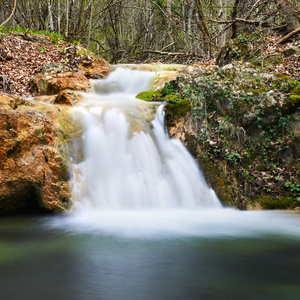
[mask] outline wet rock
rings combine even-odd
[[[81,99],[81,97],[73,91],[69,90],[62,90],[57,96],[54,101],[55,104],[60,104],[72,106],[79,102]]]
[[[300,193],[287,188],[289,183],[286,174],[291,174],[294,186],[298,184],[300,148],[300,117],[299,113],[300,97],[299,81],[276,74],[263,73],[250,62],[239,62],[235,61],[207,75],[205,70],[184,75],[174,80],[168,86],[169,99],[174,99],[165,105],[165,113],[167,129],[171,137],[181,140],[187,147],[194,158],[198,160],[207,182],[214,190],[224,205],[234,206],[241,209],[263,208],[276,208],[276,203],[280,204],[283,199],[296,199]],[[192,107],[188,110],[175,110],[183,97],[188,97]],[[263,202],[261,196],[270,192],[272,196],[272,206]],[[296,202],[287,201],[282,208],[293,208]],[[274,169],[281,174],[272,176]],[[267,163],[268,158],[275,163]],[[270,158],[263,155],[264,150]]]
[[[35,105],[26,100],[19,97],[10,95],[2,92],[0,92],[0,108],[5,109],[11,109],[15,110],[16,109],[20,106],[23,105],[29,106],[33,106]]]

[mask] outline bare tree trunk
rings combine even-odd
[[[210,35],[208,29],[206,25],[205,16],[203,10],[203,8],[201,0],[196,0],[196,4],[199,18],[199,25],[198,23],[199,28],[201,31],[205,40],[209,40],[210,39]]]
[[[51,2],[51,0],[47,0],[48,12],[48,26],[51,32],[54,32],[53,18],[52,14],[51,5],[52,7]]]
[[[67,39],[69,33],[69,31],[68,33],[69,27],[69,0],[66,0],[66,23],[65,27],[66,25],[65,31],[65,35]]]
[[[210,58],[211,54],[210,44],[208,44],[210,40],[210,36],[206,23],[203,7],[201,0],[196,0],[196,4],[198,13],[198,18],[199,18],[198,22],[198,26],[201,32],[202,32],[203,38],[204,51],[206,55]]]
[[[172,0],[167,0],[167,16],[168,20],[167,18],[168,28],[168,33],[171,45],[172,44],[174,43],[174,39],[172,31],[172,26],[170,25],[172,25],[171,21],[172,9],[171,11]]]
[[[195,3],[194,0],[192,0],[190,4],[190,6],[188,14],[188,31],[189,47],[193,46],[192,45],[191,35],[190,37],[191,33],[192,35],[192,26],[191,28],[192,23],[192,19],[194,8]]]
[[[61,17],[61,9],[60,0],[58,0],[57,5],[57,28],[59,35],[61,32],[61,23],[60,25]]]
[[[68,25],[70,38],[72,39],[74,38],[74,34],[73,25],[74,24],[73,20],[74,10],[74,0],[69,0],[71,1],[70,4],[69,21]]]
[[[219,0],[220,11],[219,12],[219,17],[220,21],[221,21],[225,22],[227,17],[227,12],[226,8],[227,4],[227,0]],[[219,38],[219,42],[221,47],[225,44],[226,40],[226,32],[225,32],[221,34]],[[224,25],[222,24],[219,25],[219,29],[220,33],[224,28]]]
[[[287,31],[290,32],[297,30],[300,26],[300,24],[296,16],[295,12],[293,8],[287,1],[283,0],[278,0],[279,3],[282,11],[284,15],[285,20],[287,25]]]
[[[239,9],[240,0],[235,0],[235,1],[232,13],[232,18],[233,22],[232,27],[232,33],[231,37],[232,39],[236,38],[237,34],[237,26],[235,20],[237,17],[237,16]]]
[[[87,41],[87,48],[89,48],[91,35],[92,23],[93,12],[94,6],[94,2],[95,1],[91,0],[90,5],[90,9],[89,24],[88,28]]]

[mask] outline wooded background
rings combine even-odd
[[[40,31],[49,31],[64,35],[68,41],[78,40],[102,57],[113,63],[128,61],[146,61],[156,57],[189,61],[211,59],[229,39],[233,38],[242,33],[260,32],[262,34],[268,34],[278,32],[282,35],[300,29],[300,0],[154,0],[10,0],[0,0],[0,24],[9,18],[16,2],[16,9],[6,26],[18,27]]]

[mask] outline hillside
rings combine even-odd
[[[53,34],[48,35],[38,34],[29,34],[17,32],[0,32],[0,91],[20,96],[32,96],[31,83],[30,79],[39,72],[41,67],[50,63],[59,63],[76,69],[76,64],[91,53],[77,43],[69,44],[61,36]]]

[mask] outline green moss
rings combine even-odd
[[[178,101],[172,102],[170,102],[165,105],[165,109],[166,123],[168,127],[173,126],[179,118],[183,117],[184,116],[189,112],[191,111],[191,106],[192,108],[190,101],[187,99],[183,99]]]
[[[291,101],[295,104],[300,104],[300,95],[291,95],[290,98]]]
[[[299,95],[300,97],[300,83],[298,84],[297,85],[297,86],[291,90],[291,93],[294,95]]]
[[[139,93],[136,97],[138,99],[146,101],[161,101],[161,92],[157,90],[153,91],[147,91]]]
[[[258,165],[255,169],[260,172],[266,171],[266,166],[263,165],[263,164],[259,164],[261,165]]]
[[[63,143],[69,142],[71,139],[82,135],[82,130],[83,126],[82,121],[69,113],[65,111],[60,111],[59,114],[60,134],[60,141]]]
[[[265,86],[257,88],[252,88],[248,89],[248,92],[253,93],[255,95],[259,95],[259,94],[268,92],[270,89],[269,87]]]
[[[293,198],[288,196],[281,196],[277,198],[275,198],[271,196],[264,195],[263,197],[262,195],[260,202],[264,210],[265,209],[286,209],[295,207],[295,204]]]
[[[274,74],[275,77],[280,79],[287,80],[291,80],[291,77],[284,74]]]
[[[207,181],[210,186],[215,192],[221,201],[223,205],[232,207],[236,207],[236,205],[233,200],[232,196],[231,185],[232,182],[230,182],[231,174],[226,173],[226,176],[224,176],[223,169],[221,172],[219,169],[215,164],[215,163],[211,161],[204,158],[205,154],[205,150],[202,155],[204,156],[199,157],[199,162],[204,175]]]

